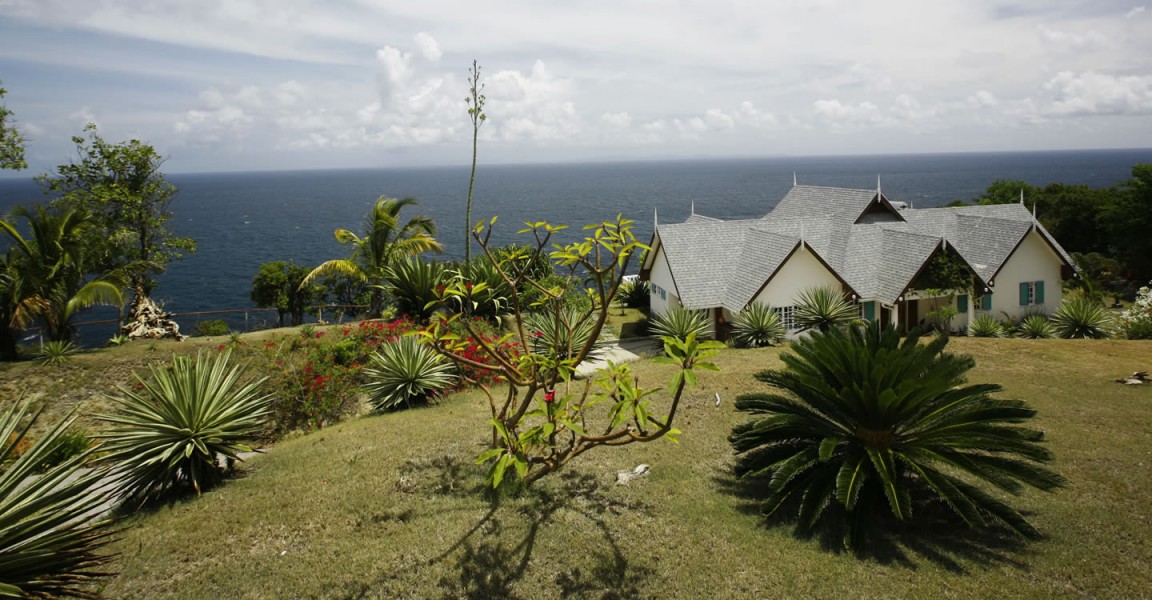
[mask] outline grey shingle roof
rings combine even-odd
[[[900,212],[903,222],[889,218],[858,218],[876,197],[876,191],[804,186],[795,186],[771,213],[757,220],[721,221],[695,214],[682,224],[657,226],[684,306],[691,308],[725,307],[733,311],[741,311],[802,240],[863,298],[895,303],[927,260],[944,239],[967,261],[985,282],[994,276],[1033,225],[1032,215],[1020,204],[927,209],[907,209]],[[1046,230],[1036,226],[1069,265],[1072,261]]]

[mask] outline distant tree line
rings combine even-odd
[[[1039,187],[1017,180],[997,180],[981,196],[968,201],[955,201],[949,206],[1002,204],[1019,202],[1023,192],[1023,202],[1030,209],[1035,208],[1038,220],[1073,257],[1084,278],[1082,285],[1091,293],[1109,293],[1116,296],[1131,296],[1137,288],[1152,280],[1152,162],[1133,166],[1131,178],[1115,186],[1104,188],[1054,183]]]

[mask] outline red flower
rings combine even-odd
[[[555,398],[555,394],[554,390],[546,390],[544,396],[544,400],[547,404],[553,402]]]

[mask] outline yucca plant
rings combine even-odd
[[[1006,333],[1003,324],[993,316],[988,314],[983,314],[974,318],[968,327],[968,335],[974,337],[995,337],[993,338],[1005,337]]]
[[[36,360],[42,364],[52,366],[58,366],[66,364],[71,361],[73,357],[79,350],[72,341],[52,340],[44,342],[37,356]]]
[[[596,323],[593,314],[575,307],[560,307],[555,311],[551,310],[528,314],[524,320],[524,327],[530,334],[533,353],[550,355],[562,360],[572,358],[578,355],[586,344],[594,331]],[[593,341],[586,360],[594,360],[602,356],[606,344],[598,338]]]
[[[800,295],[795,306],[794,316],[795,322],[801,331],[812,329],[823,331],[850,323],[858,317],[859,311],[858,307],[849,301],[838,287],[831,286],[807,288]]]
[[[843,527],[845,547],[862,549],[868,527],[911,520],[927,506],[947,507],[956,519],[972,528],[1002,527],[1031,539],[1039,532],[1017,511],[987,491],[989,487],[1015,495],[1026,485],[1049,491],[1065,484],[1064,478],[1042,466],[1053,458],[1042,444],[1043,433],[1020,426],[1036,413],[1022,402],[991,397],[1002,388],[994,384],[966,384],[965,373],[975,365],[972,358],[943,352],[949,338],[940,335],[923,344],[915,331],[902,341],[896,328],[874,322],[816,333],[792,343],[790,352],[780,356],[787,368],[762,372],[756,377],[774,387],[777,391],[740,396],[736,408],[758,416],[734,429],[730,440],[739,456],[734,473],[763,482],[764,509],[767,514],[795,514],[799,531],[807,531],[821,524]]]
[[[622,283],[617,293],[616,300],[617,304],[623,308],[641,308],[645,309],[649,308],[651,299],[649,282],[636,279],[632,280],[627,280]]]
[[[1109,312],[1099,303],[1089,298],[1081,296],[1065,300],[1052,316],[1052,321],[1055,326],[1056,332],[1061,338],[1081,338],[1104,339],[1112,337],[1113,320]]]
[[[666,336],[675,338],[682,341],[686,340],[690,334],[695,334],[697,339],[706,339],[710,337],[708,318],[704,311],[692,310],[681,307],[675,307],[668,310],[665,314],[652,316],[649,326],[649,333],[654,336],[662,337]]]
[[[184,356],[175,356],[170,366],[151,366],[149,378],[137,377],[138,383],[131,388],[123,388],[111,398],[118,412],[97,416],[110,427],[100,438],[106,441],[102,447],[119,480],[120,493],[126,501],[148,502],[191,490],[198,494],[221,481],[244,452],[254,450],[246,441],[262,432],[270,414],[269,397],[260,391],[265,378],[242,384],[244,368],[231,364],[229,350],[215,355],[197,354],[195,360]]]
[[[415,403],[424,403],[436,394],[452,386],[456,382],[455,366],[432,348],[415,336],[403,336],[395,342],[386,344],[370,357],[370,365],[363,371],[368,382],[364,387],[369,395],[369,400],[377,411],[396,408],[403,404],[409,408]]]
[[[22,428],[19,423],[27,416],[30,402],[16,402],[0,418],[0,598],[60,597],[93,598],[99,596],[89,589],[90,584],[110,574],[102,569],[113,557],[102,553],[103,547],[111,541],[110,521],[103,516],[108,498],[98,485],[107,472],[101,469],[82,469],[94,450],[89,448],[62,461],[35,477],[40,466],[50,461],[52,453],[75,419],[72,415],[57,423],[27,451],[13,460],[14,452],[41,413],[36,411]]]
[[[732,330],[733,341],[739,346],[748,347],[759,347],[773,345],[778,342],[785,336],[786,332],[778,312],[768,304],[753,303],[740,312],[733,321]]]
[[[1018,325],[1016,335],[1022,338],[1033,339],[1047,339],[1055,337],[1056,333],[1056,329],[1046,315],[1038,314],[1033,314],[1025,317]]]

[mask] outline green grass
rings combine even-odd
[[[751,373],[778,365],[778,348],[723,351],[720,373],[703,372],[677,422],[684,432],[680,445],[665,441],[588,453],[563,475],[547,478],[525,496],[493,502],[481,491],[484,473],[472,460],[485,446],[486,403],[478,393],[455,395],[431,407],[363,418],[282,442],[248,464],[247,475],[201,497],[126,519],[116,567],[122,572],[102,591],[114,598],[279,598],[286,597],[441,598],[545,598],[976,597],[1145,597],[1152,593],[1145,571],[1152,562],[1152,479],[1148,475],[1152,454],[1152,389],[1118,385],[1110,380],[1152,364],[1152,342],[957,338],[949,347],[978,358],[971,380],[1003,383],[1006,397],[1027,400],[1041,411],[1034,425],[1044,430],[1057,457],[1054,467],[1071,481],[1069,487],[1054,494],[1029,492],[1015,502],[1049,538],[1038,543],[1019,544],[994,538],[909,535],[865,558],[826,550],[819,540],[794,538],[789,527],[768,526],[726,475],[733,458],[726,438],[732,426],[748,417],[733,410],[734,395],[760,387]],[[628,486],[613,486],[614,472],[650,463],[651,475]],[[671,370],[645,361],[635,369],[647,384],[664,383]]]

